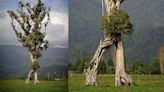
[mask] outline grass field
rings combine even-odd
[[[73,74],[69,76],[69,80],[68,83],[69,87],[68,88],[69,92],[164,92],[164,76],[152,75],[153,76],[147,75],[138,75],[132,76],[132,78],[135,82],[135,85],[130,87],[127,86],[123,87],[115,87],[114,84],[114,75],[99,75],[97,81],[98,79],[98,85],[94,87],[90,86],[85,86],[84,76],[80,74]]]
[[[43,80],[39,81],[42,83],[36,85],[35,86],[32,80],[30,84],[25,84],[25,80],[0,80],[0,92],[67,92],[67,80],[51,81],[41,81]]]

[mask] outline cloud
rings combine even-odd
[[[8,13],[5,13],[5,17],[4,18],[0,18],[0,22],[1,20],[0,25],[0,40],[3,39],[13,39],[11,40],[15,39],[16,41],[16,38],[14,32],[13,30],[12,32],[12,29],[10,25],[11,25],[10,22],[11,21],[8,15],[6,14]]]
[[[0,19],[2,19],[6,17],[5,15],[5,11],[0,11]]]
[[[46,39],[49,39],[51,43],[52,45],[53,43],[53,45],[58,47],[58,46],[62,47],[66,46],[64,47],[68,47],[68,15],[67,13],[51,12],[51,21],[47,28],[47,32],[48,36],[47,34]]]
[[[65,2],[68,0],[43,0],[43,1],[46,5],[47,6],[51,6],[51,10],[52,9],[50,14],[51,18],[50,16],[51,21],[47,27],[47,34],[46,38],[49,42],[51,47],[68,47],[68,8],[66,4],[65,6]],[[10,23],[10,19],[6,11],[6,10],[11,9],[16,9],[17,5],[17,3],[10,4],[10,6],[7,6],[7,2],[3,2],[3,1],[4,0],[0,1],[0,7],[4,7],[2,8],[0,8],[0,40],[0,44],[17,44],[19,43],[16,38],[15,34],[12,30],[11,24]],[[24,2],[34,2],[34,0],[21,0]],[[1,6],[1,4],[3,5],[5,6]],[[19,1],[14,1],[17,2]],[[12,8],[10,7],[13,6]]]

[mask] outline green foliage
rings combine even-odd
[[[102,74],[106,73],[107,67],[106,63],[103,61],[101,61],[98,67],[98,74]]]
[[[130,67],[126,67],[128,71],[132,74],[136,74],[140,75],[145,74],[160,74],[159,62],[159,58],[155,57],[153,57],[151,62],[147,64],[143,63],[143,61],[139,61],[139,60],[134,61]],[[84,69],[90,62],[92,58],[93,57],[83,57],[79,59],[78,60],[75,65],[73,65],[69,63],[69,70],[76,71],[78,73],[82,73]],[[104,61],[100,62],[98,69],[98,74],[115,74],[115,67],[112,61],[113,60],[108,60],[107,63],[103,62]]]
[[[149,70],[147,70],[151,73],[149,74],[160,74],[160,69],[159,58],[155,57],[151,60],[153,61],[149,64]]]
[[[145,65],[141,62],[143,61],[135,61],[132,66],[132,70],[131,70],[133,74],[144,74],[145,72]]]
[[[107,68],[106,73],[109,74],[115,74],[115,68],[112,60],[111,59],[107,61]]]
[[[37,61],[33,61],[33,63],[31,65],[32,69],[35,70],[39,69],[40,67],[39,63]]]
[[[69,70],[75,71],[79,73],[82,73],[84,70],[84,68],[87,68],[85,67],[89,65],[91,60],[92,60],[92,57],[83,57],[79,59],[78,59],[75,65],[73,65],[69,63]],[[107,66],[105,62],[104,61],[100,62],[100,63],[98,67],[98,74],[103,74],[107,72]]]
[[[160,45],[164,43],[164,35],[163,37],[164,31],[164,16],[163,18],[164,14],[163,6],[161,2],[163,2],[163,0],[159,0],[159,2],[154,3],[153,4],[154,0],[127,0],[122,4],[126,4],[121,7],[123,9],[129,14],[131,23],[134,25],[134,29],[135,33],[134,35],[129,35],[128,37],[124,37],[124,44],[126,48],[125,50],[126,58],[126,64],[130,65],[134,60],[141,60],[145,63],[150,63],[150,58],[156,55],[157,50],[159,49]],[[69,62],[73,63],[77,61],[80,57],[87,55],[93,55],[93,54],[99,43],[99,41],[103,36],[103,31],[99,31],[100,25],[100,17],[102,13],[101,10],[101,0],[69,0],[70,4],[69,13],[69,17],[71,21],[70,24],[70,28],[69,33],[70,31],[69,39],[70,37],[69,46]],[[154,8],[154,7],[158,7],[159,8]]]
[[[121,10],[119,10],[113,9],[111,12],[111,14],[109,16],[107,15],[101,17],[100,24],[102,30],[109,33],[122,33],[120,32],[127,34],[131,34],[133,31],[133,26],[129,19],[129,15],[125,12]]]
[[[38,57],[42,56],[41,52],[39,51],[32,51],[32,56],[37,57],[35,58],[40,58]]]
[[[76,65],[76,71],[81,73],[82,71],[83,73],[84,68],[89,64],[92,58],[90,57],[83,57],[81,58],[77,61],[75,67]]]
[[[12,20],[11,23],[13,29],[18,39],[18,41],[20,41],[24,47],[28,48],[28,50],[32,53],[33,57],[39,58],[41,55],[41,51],[47,49],[48,47],[48,41],[47,41],[44,39],[46,34],[46,27],[49,22],[50,18],[50,8],[47,9],[44,4],[41,0],[37,0],[37,4],[33,6],[32,7],[30,3],[23,3],[21,0],[18,4],[18,7],[17,12],[11,11],[13,10],[8,10],[8,14],[9,14]],[[43,19],[47,16],[48,18],[44,24],[45,28],[45,32],[41,31]],[[23,30],[19,31],[16,28],[15,22],[17,22],[21,28]]]
[[[70,71],[76,71],[77,68],[75,64],[68,63],[68,67]]]
[[[148,64],[141,63],[143,62],[141,61],[136,61],[132,64],[131,73],[134,74],[160,74],[160,69],[159,65],[160,67],[159,62],[159,58],[155,57],[151,59],[153,60]]]

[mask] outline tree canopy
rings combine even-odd
[[[21,0],[18,4],[19,9],[17,9],[17,11],[8,10],[8,12],[12,20],[11,23],[13,29],[16,35],[19,42],[21,42],[24,47],[28,48],[28,49],[31,53],[33,57],[38,58],[41,56],[41,51],[48,48],[48,41],[44,39],[46,34],[46,28],[47,24],[49,23],[50,17],[50,8],[46,9],[45,5],[40,1],[42,0],[36,0],[38,1],[36,5],[33,6],[32,7],[30,3],[23,3]],[[45,31],[41,31],[42,26],[43,22],[43,20],[47,15],[47,19],[45,23],[44,22],[45,30]],[[17,24],[16,26],[15,22],[17,22],[20,26],[22,30],[21,31],[16,29]]]
[[[111,10],[110,15],[105,14],[107,15],[101,17],[100,24],[102,30],[109,33],[122,33],[129,34],[130,32],[130,35],[133,31],[133,25],[130,21],[129,16],[126,12],[122,10],[118,10],[115,8]]]

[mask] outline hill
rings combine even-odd
[[[4,78],[2,77],[9,78],[16,76],[25,76],[25,74],[27,74],[30,68],[30,65],[31,63],[27,49],[23,47],[14,45],[0,45],[0,78]],[[40,67],[41,65],[40,71],[40,75],[44,75],[48,73],[47,72],[55,73],[53,72],[63,73],[67,74],[67,48],[48,48],[47,50],[43,52],[43,56],[40,58],[39,59]]]
[[[131,35],[124,35],[124,40],[126,59],[129,64],[135,60],[140,60],[144,62],[145,63],[149,63],[153,57],[157,56],[157,53],[161,45],[164,44],[164,35],[163,37],[164,31],[164,9],[163,5],[164,1],[163,0],[159,0],[155,2],[154,0],[126,0],[122,5],[122,9],[128,12],[129,15],[131,20],[134,25],[134,33]],[[99,21],[99,20],[101,16],[101,0],[70,0],[69,6],[69,16],[70,20],[69,29],[70,30],[69,37],[70,37],[69,44],[69,62],[71,63],[75,63],[80,57],[89,56],[93,56],[95,51],[97,48],[100,40],[103,36],[103,32],[100,30]]]

